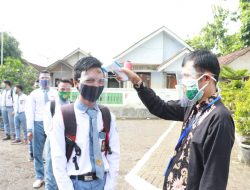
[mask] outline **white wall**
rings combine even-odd
[[[179,82],[179,77],[180,75],[179,76],[180,72],[181,74],[182,62],[186,54],[182,56],[167,67],[164,69],[164,72],[169,73],[173,73],[177,74],[177,84],[179,84],[180,80]]]
[[[156,72],[151,72],[151,88],[158,89],[159,89],[163,88],[164,76],[162,72],[158,72],[154,71]]]
[[[247,69],[250,74],[250,51],[248,52],[244,55],[240,57],[234,61],[229,64],[228,66],[234,69],[241,69],[239,70]]]
[[[184,48],[184,45],[183,45],[171,36],[165,32],[161,32],[151,39],[147,41],[123,57],[117,60],[118,62],[122,63],[128,60],[130,60],[133,64],[133,62],[139,64],[139,63],[146,64],[160,64],[164,61],[168,59]]]
[[[174,55],[178,52],[185,47],[184,45],[179,42],[171,36],[167,34],[165,34],[163,40],[164,45],[163,46],[164,50],[163,48],[163,59],[164,61],[168,59]]]
[[[161,33],[156,36],[135,49],[131,52],[125,55],[125,56],[118,60],[118,62],[122,63],[125,61],[129,60],[133,63],[153,64],[159,64],[162,62],[163,40],[163,34]]]
[[[70,57],[66,60],[70,65],[74,66],[78,60],[82,58],[83,57],[85,57],[85,55],[79,52],[75,54]]]
[[[169,72],[167,71],[172,72],[181,71],[181,68],[182,62],[186,54],[182,56],[172,63],[167,67],[164,69],[165,72]]]

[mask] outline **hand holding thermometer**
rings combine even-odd
[[[113,63],[107,65],[103,65],[105,66],[103,67],[104,71],[108,72],[112,72],[120,77],[122,81],[126,81],[128,80],[128,76],[124,73],[120,71],[122,67],[121,66],[118,62],[114,61]]]

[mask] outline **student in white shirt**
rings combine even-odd
[[[34,160],[33,153],[33,149],[32,140],[29,140],[28,143],[28,148],[29,156],[28,161],[31,162]],[[35,81],[32,87],[33,90],[40,88],[39,85],[39,79]]]
[[[27,129],[25,111],[25,104],[27,96],[27,95],[23,93],[23,86],[21,85],[16,85],[15,92],[16,96],[14,96],[14,120],[16,137],[15,141],[12,142],[12,144],[21,144],[22,142],[20,138],[20,127],[21,125],[23,129],[23,133],[24,141],[27,145]]]
[[[34,161],[35,173],[35,177],[36,181],[33,184],[33,188],[40,188],[44,183],[44,172],[43,153],[46,136],[44,130],[43,120],[43,116],[45,109],[45,104],[49,101],[54,100],[57,96],[57,91],[51,88],[50,87],[49,82],[50,84],[50,75],[48,71],[42,71],[39,76],[39,82],[40,88],[33,91],[31,93],[28,97],[26,114],[28,134],[27,134],[30,141],[32,138],[33,150]]]
[[[5,136],[3,139],[4,140],[10,140],[12,135],[13,139],[15,139],[14,123],[13,110],[13,103],[14,91],[11,87],[11,82],[7,80],[6,79],[3,83],[5,89],[3,90],[1,98],[2,114],[4,124],[4,128]]]
[[[59,190],[80,190],[84,189],[93,190],[111,190],[115,189],[119,169],[120,149],[119,136],[116,128],[115,117],[111,113],[111,119],[109,135],[109,145],[113,154],[106,154],[101,145],[105,136],[100,135],[103,128],[103,121],[102,114],[96,102],[103,90],[105,82],[104,74],[101,68],[101,62],[93,57],[84,57],[78,61],[74,67],[74,83],[80,94],[73,106],[76,120],[76,131],[75,142],[81,151],[80,155],[76,155],[76,147],[73,151],[68,161],[67,162],[65,143],[65,127],[61,111],[56,113],[52,121],[53,128],[50,135],[53,170]],[[91,116],[91,112],[96,113],[96,118]],[[75,167],[77,163],[79,168]],[[96,138],[91,138],[91,135]],[[92,144],[97,146],[91,146]]]
[[[72,84],[70,80],[60,80],[58,84],[58,96],[55,101],[51,101],[46,104],[44,115],[44,129],[47,136],[46,141],[46,166],[45,185],[45,190],[58,190],[58,188],[53,174],[52,165],[51,155],[50,144],[50,138],[49,136],[52,129],[51,124],[52,120],[52,116],[53,118],[55,112],[60,111],[61,106],[70,103],[70,99]]]

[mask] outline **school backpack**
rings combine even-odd
[[[77,127],[75,114],[74,109],[74,104],[73,103],[65,105],[61,106],[62,114],[65,128],[65,132],[66,152],[66,157],[68,162],[70,158],[74,148],[75,148],[76,155],[80,155],[81,151],[77,144],[76,143],[75,144]],[[109,142],[109,133],[110,129],[111,115],[109,109],[104,106],[100,105],[98,106],[102,114],[103,124],[103,128],[102,132],[105,132],[105,139],[102,144],[106,156],[108,152],[108,154],[112,154],[111,147],[110,149]],[[73,161],[76,165],[76,156],[73,159]],[[78,166],[76,166],[76,170],[78,168],[79,170]]]

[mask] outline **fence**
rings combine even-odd
[[[98,100],[98,103],[105,105],[113,106],[117,106],[119,107],[124,106],[131,107],[129,106],[136,107],[141,107],[143,106],[138,96],[136,91],[134,89],[116,88],[105,88],[103,92]],[[180,92],[179,94],[178,89],[154,89],[155,93],[162,99],[165,101],[178,99],[180,96]],[[77,89],[73,89],[75,90],[72,90],[71,101],[75,101],[78,95]]]

